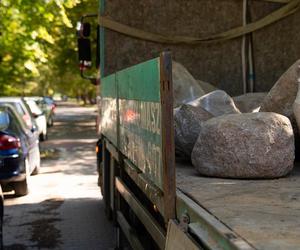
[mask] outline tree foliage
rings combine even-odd
[[[90,83],[80,78],[78,70],[76,33],[75,30],[76,24],[82,14],[87,13],[93,13],[97,12],[97,0],[13,0],[2,0],[0,3],[0,15],[1,19],[0,24],[0,55],[1,59],[0,66],[0,95],[46,95],[54,91],[66,94],[74,94],[93,89]]]

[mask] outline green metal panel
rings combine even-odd
[[[159,57],[155,59],[139,64],[116,73],[119,99],[119,103],[120,125],[119,129],[120,137],[119,139],[121,152],[135,165],[156,185],[162,189],[162,150],[161,127],[161,114],[160,91],[160,62]]]
[[[134,66],[123,70],[116,73],[117,74],[117,78],[119,90],[119,98],[122,99],[135,100],[153,102],[160,102],[160,91],[159,68],[159,57],[151,60]]]
[[[160,58],[154,59],[123,70],[102,79],[101,83],[102,107],[102,133],[118,147],[123,154],[136,166],[157,186],[162,190],[162,151],[161,118],[160,81]]]
[[[113,74],[106,77],[101,80],[101,96],[104,97],[109,97],[117,99],[118,96],[117,95],[116,75],[114,74]]]
[[[115,146],[118,146],[118,125],[117,127],[118,121],[118,105],[116,79],[116,75],[114,74],[101,79],[101,133],[107,137]]]

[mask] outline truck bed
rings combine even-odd
[[[256,249],[300,249],[300,165],[296,164],[295,168],[291,174],[284,178],[269,180],[244,180],[213,178],[200,176],[192,166],[187,164],[177,163],[177,188],[179,189],[241,237]]]

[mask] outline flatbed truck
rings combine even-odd
[[[206,58],[205,62],[200,62],[199,68],[204,80],[223,79],[226,74],[229,80],[224,80],[224,87],[228,87],[228,92],[235,93],[244,90],[262,90],[270,88],[270,84],[263,87],[254,83],[252,75],[248,76],[244,85],[229,86],[227,81],[234,79],[245,79],[244,70],[229,71],[226,62],[232,62],[232,67],[236,68],[242,65],[237,63],[241,58],[247,59],[247,73],[252,72],[256,64],[257,80],[271,78],[270,82],[287,68],[288,64],[296,59],[293,51],[299,51],[299,46],[288,37],[274,41],[279,46],[290,41],[290,47],[285,49],[285,54],[274,51],[278,60],[264,66],[265,70],[271,67],[279,72],[265,72],[258,67],[269,60],[267,53],[253,63],[253,50],[266,48],[266,45],[255,45],[255,39],[274,31],[271,27],[275,25],[274,29],[282,28],[280,22],[267,27],[268,31],[261,31],[265,26],[253,31],[246,22],[241,28],[243,32],[223,42],[218,40],[218,36],[212,36],[218,44],[200,42],[198,46],[195,39],[188,37],[152,35],[143,31],[150,27],[159,33],[159,25],[169,24],[169,28],[163,27],[161,32],[167,33],[172,31],[186,34],[185,26],[189,32],[205,21],[197,16],[193,27],[186,26],[189,20],[180,26],[181,16],[175,17],[185,11],[201,11],[209,18],[212,13],[206,13],[209,8],[220,4],[226,14],[240,13],[243,1],[169,1],[108,1],[100,0],[100,7],[97,16],[99,24],[98,55],[100,60],[99,71],[99,78],[93,82],[98,83],[99,93],[99,139],[97,143],[97,160],[99,179],[107,216],[112,220],[117,230],[117,247],[121,249],[128,244],[134,249],[300,249],[300,174],[298,162],[290,175],[284,178],[269,180],[245,180],[201,177],[190,163],[175,160],[173,109],[172,57],[185,61],[187,65],[193,65],[201,56]],[[271,10],[278,11],[294,1],[254,1],[255,9],[265,13]],[[221,52],[233,55],[228,59],[220,58],[208,61],[208,56],[206,50],[210,49],[220,56]],[[285,12],[293,29],[296,19],[293,15],[299,16],[297,10],[292,13]],[[236,50],[228,50],[239,46],[248,49],[232,54]],[[208,69],[210,64],[216,71],[215,75]],[[234,20],[229,17],[228,22],[234,26]],[[153,25],[147,26],[146,19]],[[219,19],[215,22],[219,24],[223,21]],[[117,21],[107,18],[113,16]],[[284,59],[289,54],[289,60]],[[273,43],[268,46],[274,47]]]

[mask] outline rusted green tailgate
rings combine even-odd
[[[125,157],[138,171],[140,177],[155,190],[160,190],[161,197],[156,197],[146,192],[150,199],[158,208],[162,214],[167,219],[175,216],[175,175],[174,152],[173,129],[173,105],[171,67],[171,57],[169,53],[164,53],[159,57],[123,70],[106,77],[101,80],[102,113],[102,133]]]

